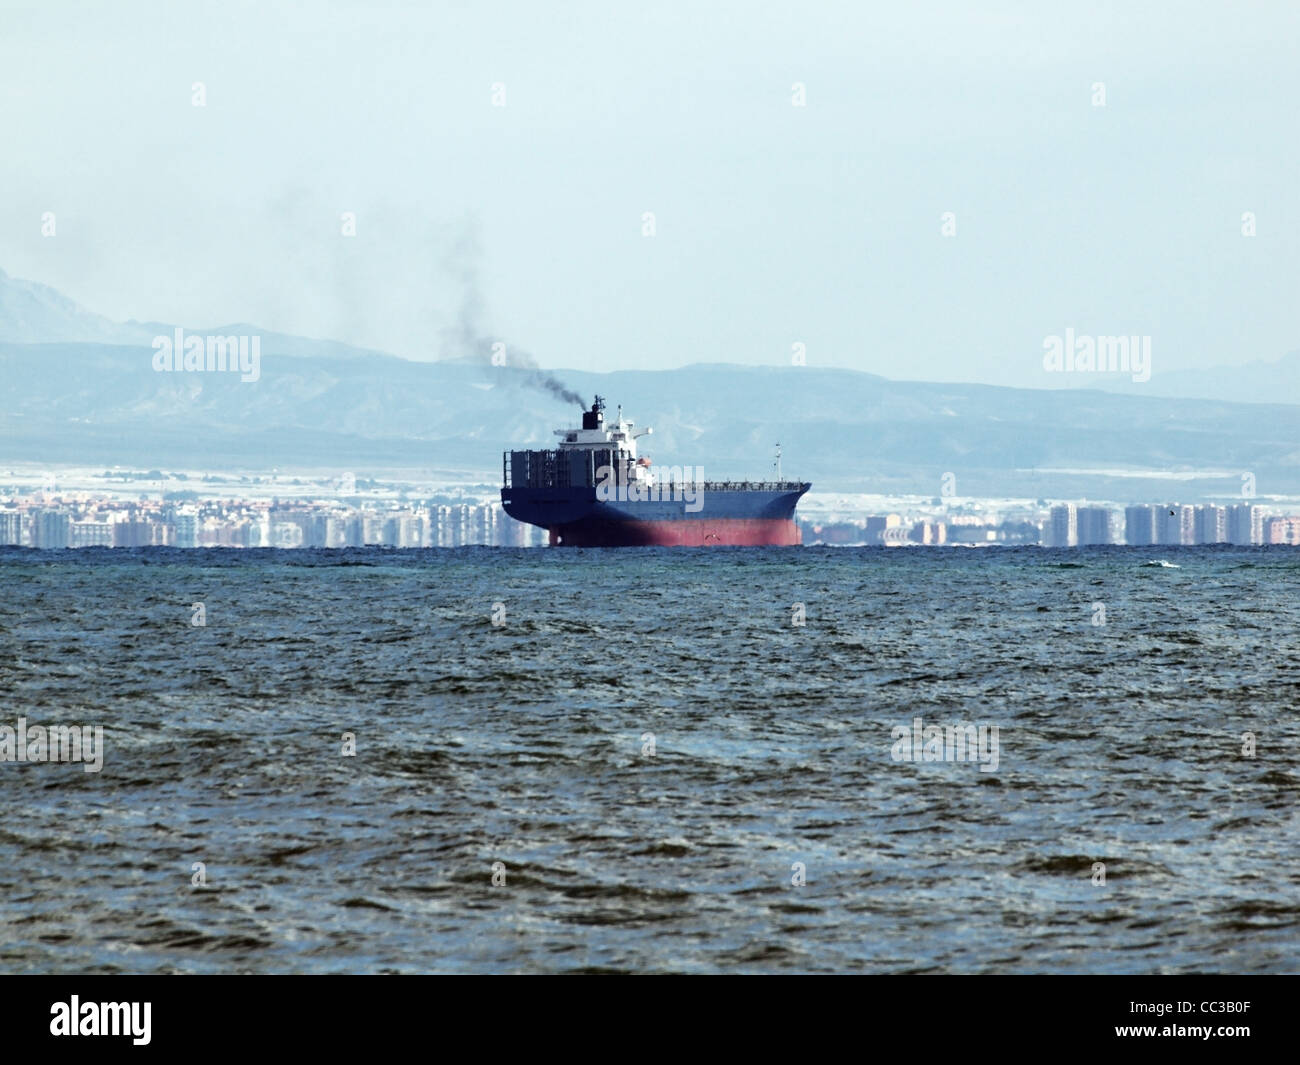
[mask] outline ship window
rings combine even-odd
[[[569,433],[566,438],[566,442],[576,442],[576,433]]]

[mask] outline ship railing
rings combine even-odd
[[[705,482],[701,485],[704,491],[753,491],[782,492],[805,491],[812,487],[810,483],[801,482],[775,481],[719,481],[717,482]]]
[[[688,489],[706,492],[746,491],[783,492],[806,491],[811,487],[811,483],[803,482],[717,481],[658,481],[658,486],[662,489],[668,489],[677,486]]]

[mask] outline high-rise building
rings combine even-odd
[[[23,528],[23,513],[20,511],[0,510],[0,546],[11,545],[21,545]]]
[[[1156,525],[1157,531],[1157,542],[1162,545],[1190,545],[1195,542],[1194,507],[1174,503],[1165,505],[1159,509]]]
[[[1263,514],[1263,507],[1253,504],[1238,504],[1228,508],[1227,523],[1228,542],[1240,545],[1257,545],[1264,543]]]
[[[1056,547],[1076,546],[1078,542],[1078,514],[1076,504],[1057,504],[1051,508],[1047,528],[1047,546]]]
[[[173,524],[175,529],[175,546],[183,548],[194,548],[198,546],[199,523],[197,513],[175,513]]]
[[[402,546],[408,548],[421,548],[424,538],[424,521],[418,514],[408,513],[403,515],[401,528],[402,534]]]
[[[98,546],[112,547],[114,542],[113,533],[113,523],[108,522],[82,521],[70,523],[70,546],[77,548]]]
[[[1141,504],[1125,507],[1125,542],[1132,546],[1143,546],[1152,545],[1157,542],[1157,534],[1156,517],[1158,508],[1148,505]]]
[[[361,514],[353,512],[348,515],[343,527],[342,546],[347,547],[359,548],[365,546],[365,519]]]
[[[923,545],[943,545],[946,541],[946,525],[942,522],[919,521],[912,525],[909,538],[912,542]]]
[[[263,514],[241,523],[236,527],[235,540],[238,546],[250,548],[264,548],[276,546],[272,540],[272,526],[267,515]],[[199,538],[202,543],[202,531]]]
[[[534,526],[516,520],[506,515],[502,520],[500,527],[500,546],[523,547],[532,546],[529,532]]]
[[[1266,519],[1263,542],[1270,544],[1283,544],[1295,546],[1300,546],[1300,516],[1280,516]]]
[[[153,524],[147,521],[129,520],[113,522],[113,547],[134,547],[151,546],[153,542]]]
[[[51,510],[38,510],[33,515],[31,528],[32,538],[32,546],[44,549],[56,549],[69,548],[71,541],[71,516],[66,512]]]
[[[1104,507],[1082,506],[1077,509],[1077,544],[1082,545],[1099,545],[1112,543],[1111,528],[1111,512]]]
[[[301,548],[303,544],[303,530],[300,523],[291,521],[277,521],[270,523],[270,540],[265,546],[280,548]]]
[[[383,544],[397,548],[419,547],[420,534],[419,519],[407,512],[394,512],[387,516],[382,525],[382,540]]]
[[[433,546],[440,547],[450,546],[449,528],[450,508],[445,505],[434,505],[429,508],[429,515],[432,526],[431,538]]]
[[[324,548],[329,546],[329,520],[326,514],[313,512],[304,515],[301,522],[303,533],[303,546],[310,548]]]
[[[1195,507],[1194,530],[1194,542],[1200,544],[1227,543],[1227,511],[1225,507],[1214,505],[1201,505]]]
[[[449,546],[458,547],[471,542],[470,523],[470,507],[466,504],[457,504],[450,507],[451,512],[449,518],[451,540]]]
[[[884,541],[887,531],[901,526],[902,520],[901,516],[897,514],[890,514],[886,515],[872,515],[865,517],[864,538],[867,543],[880,543]]]

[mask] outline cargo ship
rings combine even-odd
[[[510,450],[503,454],[502,506],[511,518],[547,529],[551,546],[582,547],[673,546],[793,546],[801,543],[801,534],[794,517],[796,505],[812,484],[781,480],[777,460],[777,480],[765,482],[705,481],[701,470],[690,467],[654,467],[647,456],[638,455],[638,439],[653,433],[650,428],[635,432],[635,422],[623,419],[621,406],[615,419],[606,422],[604,400],[597,395],[591,409],[583,412],[581,428],[554,430],[560,439],[553,450]]]

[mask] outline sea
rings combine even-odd
[[[1300,960],[1300,550],[1219,546],[1198,548],[850,548],[306,550],[0,549],[0,973],[1297,973]],[[78,760],[65,729],[62,762],[31,737],[66,724],[87,740]]]

